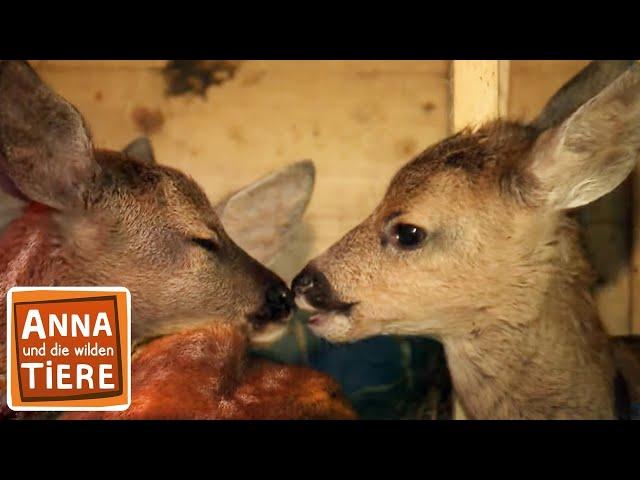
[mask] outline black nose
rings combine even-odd
[[[329,311],[342,311],[347,312],[356,302],[345,302],[340,299],[325,275],[311,264],[309,265],[295,277],[292,283],[292,289],[295,295],[300,297],[304,296],[304,300],[314,308]]]
[[[308,265],[302,272],[295,277],[292,283],[292,288],[296,296],[303,296],[314,308],[331,308],[337,300],[328,280],[322,272],[318,270],[312,265]]]
[[[302,295],[315,287],[313,286],[318,284],[318,277],[317,272],[314,268],[307,267],[294,278],[292,285],[293,290],[296,295]]]
[[[277,319],[288,315],[292,309],[294,304],[293,299],[293,294],[284,283],[276,283],[269,287],[266,292],[266,306],[272,318]]]

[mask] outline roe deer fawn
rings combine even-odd
[[[200,387],[195,383],[207,373],[218,382],[235,375],[236,382],[251,381],[240,377],[242,361],[226,362],[233,371],[195,372],[230,357],[243,359],[245,344],[236,337],[246,335],[255,343],[270,341],[285,331],[293,303],[291,294],[284,281],[257,261],[267,262],[285,242],[307,206],[313,186],[314,171],[311,162],[301,162],[272,175],[225,199],[215,209],[195,182],[181,172],[155,163],[149,144],[138,140],[122,152],[95,150],[83,118],[73,106],[50,90],[26,63],[10,61],[0,63],[0,185],[6,191],[29,202],[23,214],[0,231],[0,387],[4,404],[6,361],[6,291],[13,286],[54,286],[123,285],[132,293],[132,341],[195,327],[209,339],[209,348],[202,350],[209,359],[208,364],[196,355],[186,358],[179,342],[196,338],[184,332],[159,343],[178,345],[173,352],[183,370],[175,370],[185,394]],[[190,402],[181,396],[184,407],[181,411],[146,410],[143,417],[216,417],[215,412],[188,412]],[[335,386],[323,375],[307,371],[300,375],[317,378],[328,390],[333,403]],[[307,414],[307,410],[291,407],[292,399],[281,404],[281,416]],[[133,384],[143,386],[148,377],[133,370]],[[164,373],[171,371],[170,353],[163,351]],[[218,319],[232,326],[206,330]],[[145,400],[134,391],[133,406]],[[148,351],[162,350],[151,342]],[[263,399],[257,396],[252,400],[260,405]],[[239,350],[231,353],[229,345]]]
[[[439,339],[444,346],[454,387],[469,418],[616,418],[614,386],[619,370],[632,394],[639,395],[640,373],[637,353],[611,342],[601,325],[590,291],[591,271],[580,246],[576,223],[566,215],[566,211],[587,204],[610,192],[632,172],[640,151],[640,65],[630,61],[593,62],[554,96],[537,119],[529,125],[500,120],[455,134],[421,153],[394,176],[384,198],[368,218],[314,260],[292,282],[298,306],[315,312],[308,322],[314,333],[333,341],[350,341],[378,334],[427,335]]]

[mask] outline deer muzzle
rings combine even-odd
[[[292,283],[292,288],[296,298],[296,302],[300,308],[307,310],[319,310],[327,312],[334,312],[347,314],[354,304],[342,301],[338,297],[325,275],[310,263],[307,267],[295,277]]]
[[[278,279],[273,282],[266,290],[265,295],[264,302],[262,306],[258,311],[251,314],[248,317],[249,322],[256,328],[260,328],[268,323],[285,321],[293,310],[294,304],[294,298],[292,292],[288,289],[286,285],[282,280]]]

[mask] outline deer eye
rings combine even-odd
[[[192,241],[199,246],[207,250],[207,251],[214,252],[218,250],[218,246],[213,240],[204,238],[192,238]]]
[[[392,230],[391,236],[393,241],[399,248],[407,250],[414,249],[420,247],[427,237],[427,232],[423,229],[417,226],[409,224],[404,224],[400,223],[395,225]]]

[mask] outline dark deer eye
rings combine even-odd
[[[408,224],[398,224],[393,227],[392,234],[392,238],[395,244],[400,248],[408,250],[417,248],[422,245],[427,236],[427,234],[425,230],[414,225]]]
[[[198,238],[192,238],[192,241],[201,247],[211,252],[214,252],[218,250],[218,246],[214,241],[210,239]]]

